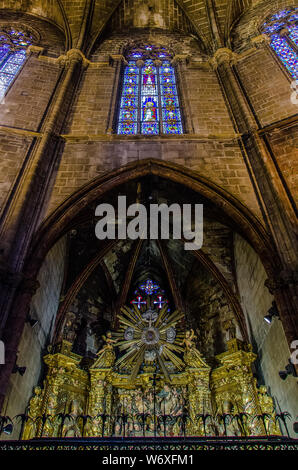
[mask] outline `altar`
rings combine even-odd
[[[196,336],[193,330],[185,328],[184,314],[178,311],[170,312],[167,305],[156,311],[149,302],[140,309],[136,306],[124,306],[118,317],[118,328],[113,332],[107,331],[104,337],[105,344],[98,352],[95,360],[90,362],[72,351],[72,343],[64,339],[50,349],[44,360],[47,367],[47,373],[42,387],[36,387],[28,409],[28,419],[25,424],[22,438],[26,440],[38,437],[76,438],[81,437],[121,437],[125,438],[142,437],[152,438],[188,436],[247,436],[280,435],[272,399],[264,386],[258,386],[252,371],[252,365],[256,358],[251,346],[231,335],[227,343],[227,350],[214,358],[213,365],[207,364],[196,346]]]

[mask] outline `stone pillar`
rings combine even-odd
[[[127,65],[127,62],[123,55],[117,54],[110,56],[110,62],[111,66],[113,66],[115,70],[114,75],[114,82],[113,87],[110,107],[107,128],[107,134],[113,134],[114,130],[115,122],[115,112],[117,108],[116,103],[117,103],[117,99],[119,95],[120,85],[121,76],[122,76],[121,72],[122,64]]]
[[[237,74],[236,63],[237,57],[229,48],[222,48],[217,50],[213,57],[212,62],[217,74],[232,117],[236,132],[241,134],[239,142],[245,161],[251,176],[267,227],[273,239],[278,255],[274,261],[276,274],[272,274],[274,283],[280,276],[295,279],[294,273],[298,271],[298,250],[294,224],[296,216],[272,157],[272,151],[265,137],[260,135],[256,116],[251,108]],[[298,339],[298,322],[294,320],[298,312],[297,298],[298,286],[296,281],[291,283],[291,287],[276,296],[276,302],[279,308],[281,318],[287,338],[289,346],[294,339]],[[267,38],[263,35],[255,41],[258,47],[266,47]]]
[[[188,86],[187,82],[189,74],[187,70],[187,65],[188,55],[184,54],[174,55],[174,57],[172,60],[172,64],[175,68],[178,81],[178,88],[180,100],[181,101],[180,106],[183,111],[184,128],[185,126],[184,132],[187,133],[193,134],[194,130],[191,117],[191,104],[188,92]]]
[[[2,272],[0,278],[0,319],[0,336],[3,340],[6,348],[6,364],[0,367],[0,409],[1,409],[10,374],[12,370],[31,299],[34,292],[27,286],[34,284],[37,288],[35,279],[23,279],[22,271],[32,237],[41,221],[52,188],[55,175],[55,169],[59,162],[59,155],[63,142],[60,136],[62,132],[70,105],[74,96],[81,72],[88,62],[80,50],[72,49],[58,59],[61,69],[60,77],[41,130],[40,138],[32,145],[26,158],[26,164],[19,179],[18,186],[7,210],[1,228],[1,241]],[[39,47],[37,51],[30,49],[29,54],[40,53]]]

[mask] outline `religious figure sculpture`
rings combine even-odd
[[[38,386],[34,388],[34,396],[31,398],[29,406],[28,414],[29,418],[23,434],[23,439],[30,439],[36,436],[37,426],[36,418],[40,413],[42,401],[42,392],[41,388]]]
[[[196,348],[194,340],[198,337],[195,334],[193,329],[192,329],[185,331],[185,336],[183,340],[182,341],[182,345],[186,345],[185,346],[184,360],[186,364],[192,367],[196,367],[202,365],[206,366],[202,358],[202,356],[198,349]]]
[[[226,338],[228,342],[230,340],[236,338],[236,327],[234,324],[233,320],[229,320],[225,322],[224,325],[223,325],[226,332]]]
[[[112,339],[112,334],[109,330],[106,334],[106,337],[104,334],[102,337],[106,344],[96,353],[98,357],[92,366],[92,368],[111,367],[114,363],[115,359],[114,346],[117,342],[117,340]]]
[[[66,316],[65,325],[63,331],[63,339],[70,342],[71,343],[73,343],[76,336],[75,321],[76,316],[74,312],[69,311]]]

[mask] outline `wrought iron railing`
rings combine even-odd
[[[157,451],[170,452],[177,451],[181,452],[198,451],[273,451],[275,450],[298,451],[298,440],[285,437],[273,436],[264,436],[262,437],[222,437],[174,438],[165,437],[151,438],[123,438],[119,437],[103,438],[43,438],[26,441],[0,441],[0,452],[12,450],[17,451],[121,451]]]

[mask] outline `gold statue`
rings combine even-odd
[[[115,360],[114,346],[117,342],[117,340],[112,339],[112,335],[111,331],[106,332],[106,337],[104,334],[102,337],[106,344],[96,353],[98,357],[92,366],[92,368],[95,368],[110,367],[114,364]]]
[[[197,339],[197,337],[194,333],[194,331],[192,328],[191,330],[187,330],[185,334],[185,338],[183,339],[182,344],[185,344],[187,350],[195,349],[195,345],[193,340],[196,339]]]
[[[202,365],[206,367],[206,365],[203,360],[201,354],[198,349],[197,349],[194,341],[197,337],[195,334],[193,329],[192,329],[185,331],[185,336],[183,340],[182,341],[182,345],[185,345],[186,350],[184,354],[184,360],[186,364],[192,367],[202,366]]]

